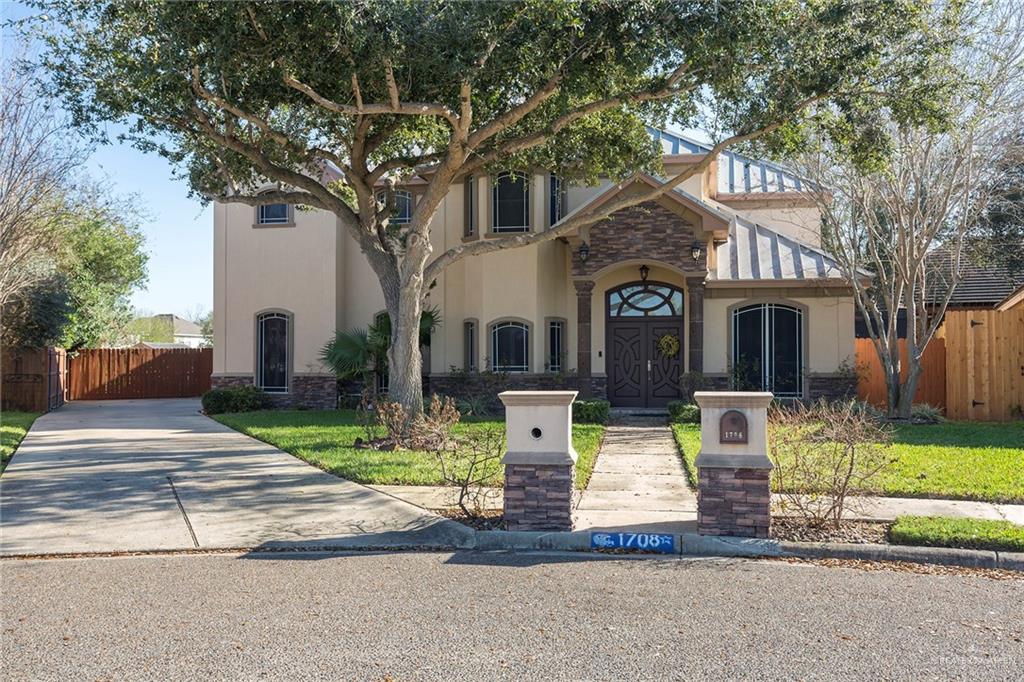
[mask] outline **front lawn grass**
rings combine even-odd
[[[973,549],[1016,552],[1024,552],[1024,527],[1004,520],[992,520],[969,518],[954,518],[923,516],[899,516],[889,531],[890,541],[895,544]]]
[[[363,428],[357,424],[354,410],[320,411],[299,411],[263,411],[217,415],[212,418],[227,426],[279,448],[325,471],[359,483],[385,485],[444,485],[438,462],[433,453],[399,450],[388,452],[352,448],[356,437],[365,437]],[[573,426],[573,443],[579,455],[576,467],[576,488],[585,489],[592,471],[605,428],[599,425],[578,424]],[[499,419],[457,424],[456,432],[491,428],[504,430],[504,422]],[[496,461],[489,476],[491,485],[502,485],[503,471]]]
[[[872,489],[860,492],[887,496],[976,500],[1006,503],[1024,503],[1024,422],[1000,423],[948,422],[934,425],[901,424],[894,427],[894,435],[890,453],[897,461],[877,477]],[[673,428],[692,486],[696,481],[696,468],[694,462],[700,447],[700,426],[691,424],[675,424]]]
[[[2,411],[0,415],[0,473],[5,469],[13,454],[33,423],[40,413],[11,411]]]

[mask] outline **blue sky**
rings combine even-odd
[[[143,153],[125,144],[114,143],[98,147],[88,161],[87,171],[94,178],[107,181],[118,194],[135,195],[147,215],[141,227],[146,236],[146,249],[149,254],[149,281],[145,289],[135,292],[132,301],[136,308],[146,312],[186,314],[201,306],[207,311],[212,307],[213,291],[213,223],[211,207],[189,198],[187,183],[173,178],[171,165],[157,155]],[[19,4],[0,0],[0,21],[23,18],[33,11]],[[12,46],[12,32],[5,28],[0,39],[4,46]],[[4,58],[10,52],[4,47]]]

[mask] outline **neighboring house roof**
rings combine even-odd
[[[201,327],[192,321],[182,318],[172,314],[157,314],[148,319],[154,319],[167,321],[171,323],[172,329],[173,336],[203,336]]]
[[[190,347],[185,344],[181,343],[156,342],[142,341],[134,345],[135,348],[166,349],[186,349]]]
[[[835,259],[819,249],[735,215],[729,230],[728,240],[716,246],[717,266],[712,282],[778,280],[783,281],[845,279],[843,274]]]
[[[961,280],[957,285],[949,302],[949,307],[988,307],[998,305],[1013,293],[1023,283],[1021,275],[1014,275],[1005,267],[990,264],[982,265],[969,260],[964,256],[961,261]],[[932,277],[932,281],[941,276],[941,271],[950,271],[950,252],[945,249],[939,249],[929,255],[929,264],[938,270]],[[932,301],[948,290],[948,286],[942,286],[941,291],[937,291],[930,297]]]
[[[1020,304],[1024,303],[1024,286],[1022,286],[1005,298],[997,307],[998,310],[1003,312],[1008,311]]]

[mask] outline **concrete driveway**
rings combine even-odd
[[[198,399],[168,399],[164,400],[74,401],[36,421],[0,480],[0,555],[158,550],[208,548],[344,546],[372,547],[405,546],[458,547],[471,537],[471,530],[380,492],[325,473],[273,447],[236,432],[200,414]]]

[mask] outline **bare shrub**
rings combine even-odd
[[[386,444],[395,448],[408,446],[409,427],[410,421],[409,416],[404,406],[398,402],[382,399],[377,402],[376,407],[377,422],[383,429],[385,433],[384,438],[387,442]]]
[[[888,450],[891,434],[890,429],[853,401],[829,403],[823,401],[809,406],[801,405],[789,408],[774,408],[770,416],[769,451],[774,467],[773,471],[774,487],[783,496],[779,506],[782,512],[795,512],[811,525],[839,527],[845,513],[855,506],[854,494],[869,491],[873,480],[895,461]]]
[[[369,389],[364,389],[361,394],[360,398],[356,411],[356,422],[363,430],[365,438],[365,443],[372,444],[378,439],[380,432],[376,410],[376,403],[374,393]]]
[[[415,421],[411,428],[409,436],[409,446],[415,449],[434,451],[443,450],[449,448],[453,441],[453,430],[462,417],[454,399],[450,397],[442,398],[434,394],[424,414]]]
[[[500,463],[505,448],[505,432],[503,427],[485,427],[467,432],[449,443],[450,447],[438,449],[434,451],[439,463],[442,477],[447,484],[456,487],[458,492],[457,505],[467,516],[475,518],[480,516],[486,508],[486,503],[492,496],[501,494],[500,489],[492,489],[488,485]]]

